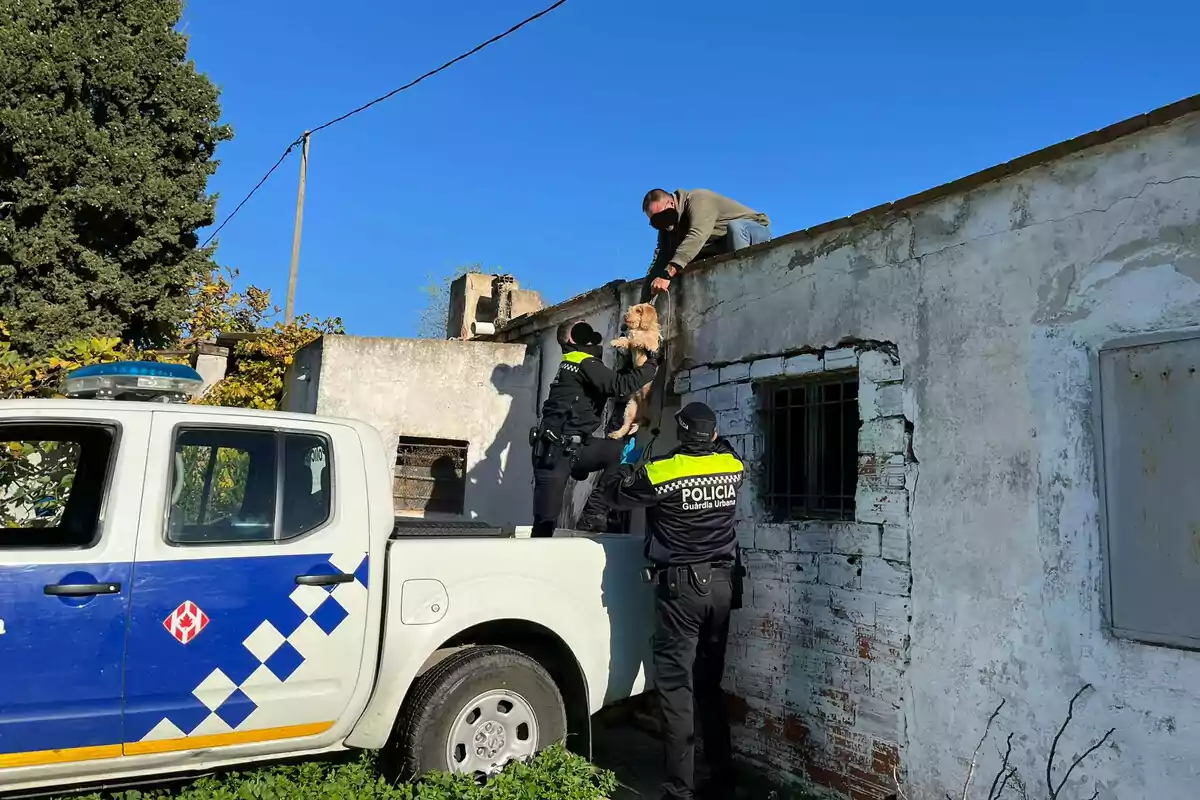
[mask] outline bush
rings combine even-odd
[[[616,786],[615,776],[606,770],[599,769],[559,745],[545,750],[528,763],[514,763],[484,786],[478,786],[469,777],[444,774],[431,774],[417,784],[391,785],[378,774],[372,756],[364,756],[350,763],[338,764],[306,763],[203,778],[179,790],[128,791],[113,795],[94,794],[59,800],[165,800],[170,797],[176,800],[599,800],[608,796]]]

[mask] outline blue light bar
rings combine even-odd
[[[143,361],[131,361],[87,366],[74,370],[65,377],[63,388],[64,394],[73,398],[131,400],[162,402],[185,402],[199,393],[203,387],[203,379],[193,368],[183,365]]]
[[[120,375],[139,375],[157,377],[178,378],[186,380],[202,381],[201,376],[192,368],[185,365],[147,361],[126,361],[92,365],[78,368],[69,374],[67,378],[98,377]]]

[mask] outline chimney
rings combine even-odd
[[[539,293],[529,290],[520,289],[519,284],[512,275],[487,275],[479,273],[468,273],[458,278],[451,285],[446,338],[466,340],[502,329],[510,320],[538,310],[544,306]]]

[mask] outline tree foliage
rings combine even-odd
[[[134,358],[138,355],[135,349],[112,337],[79,338],[61,341],[53,344],[44,356],[28,359],[18,353],[13,346],[9,326],[0,318],[0,399],[10,399],[54,396],[66,374],[79,367],[100,363],[109,363],[125,358]]]
[[[272,305],[269,291],[250,285],[242,292],[236,291],[233,285],[239,274],[234,268],[217,269],[194,280],[189,296],[190,300],[186,317],[174,333],[182,345],[189,345],[213,339],[220,334],[254,332],[266,324],[270,316],[278,313],[278,309]]]
[[[169,345],[189,304],[189,290],[212,271],[211,250],[198,249],[197,229],[212,223],[215,199],[205,192],[217,145],[232,136],[230,127],[219,124],[218,90],[187,57],[187,38],[175,29],[183,9],[180,0],[131,0],[85,3],[68,0],[0,0],[0,235],[0,317],[9,324],[8,349],[27,357],[45,357],[62,341],[115,336],[140,348]]]
[[[418,325],[418,338],[433,339],[445,339],[447,335],[447,324],[449,312],[450,288],[453,281],[465,274],[476,274],[484,272],[481,264],[459,265],[449,272],[438,277],[431,275],[427,276],[428,283],[420,290],[427,298],[425,307],[422,309]]]
[[[231,282],[238,274],[230,270],[228,277],[217,272],[194,290],[191,312],[181,331],[181,339],[185,345],[209,339],[221,333],[242,333],[250,335],[237,343],[226,378],[211,389],[199,402],[204,404],[272,410],[279,408],[287,368],[293,363],[295,353],[321,335],[345,333],[342,319],[335,317],[321,319],[305,314],[298,315],[288,324],[277,320],[280,309],[272,305],[269,292],[251,286],[243,293],[234,292]]]
[[[237,270],[215,270],[192,284],[182,321],[176,321],[166,351],[140,349],[115,337],[69,338],[53,343],[45,355],[26,358],[13,345],[9,326],[0,318],[0,398],[52,397],[58,395],[65,375],[78,367],[121,360],[138,360],[186,362],[185,352],[198,342],[210,340],[221,334],[246,334],[245,338],[237,344],[226,377],[196,402],[206,404],[277,410],[282,396],[283,380],[297,350],[322,335],[345,333],[341,318],[318,319],[309,315],[299,315],[289,325],[278,321],[279,308],[272,305],[269,291],[250,286],[243,292],[234,291]]]
[[[261,332],[261,336],[239,342],[234,353],[234,368],[226,378],[211,389],[199,402],[206,404],[273,410],[278,409],[282,398],[286,370],[293,363],[295,352],[322,335],[345,333],[340,317],[319,320],[309,315],[299,315],[289,324],[278,322]]]

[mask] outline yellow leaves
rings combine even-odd
[[[139,356],[135,350],[113,337],[97,337],[65,341],[58,344],[46,358],[28,361],[10,349],[7,342],[0,342],[0,397],[45,397],[57,395],[62,381],[69,372],[81,367]],[[155,360],[151,354],[141,354],[147,360]]]
[[[298,350],[323,334],[345,332],[341,318],[318,319],[309,315],[299,315],[289,324],[270,321],[279,310],[270,303],[270,292],[250,285],[240,294],[232,288],[239,272],[229,269],[197,277],[191,291],[192,304],[187,318],[180,323],[177,349],[187,349],[198,341],[209,340],[222,333],[256,333],[260,335],[237,343],[234,371],[201,398],[199,403],[261,409],[277,409],[282,396],[284,375]],[[121,360],[143,360],[189,363],[188,357],[164,356],[138,350],[133,344],[113,338],[81,338],[60,343],[44,359],[27,361],[8,347],[7,338],[8,327],[0,319],[0,397],[43,397],[56,395],[65,375],[78,367]]]

